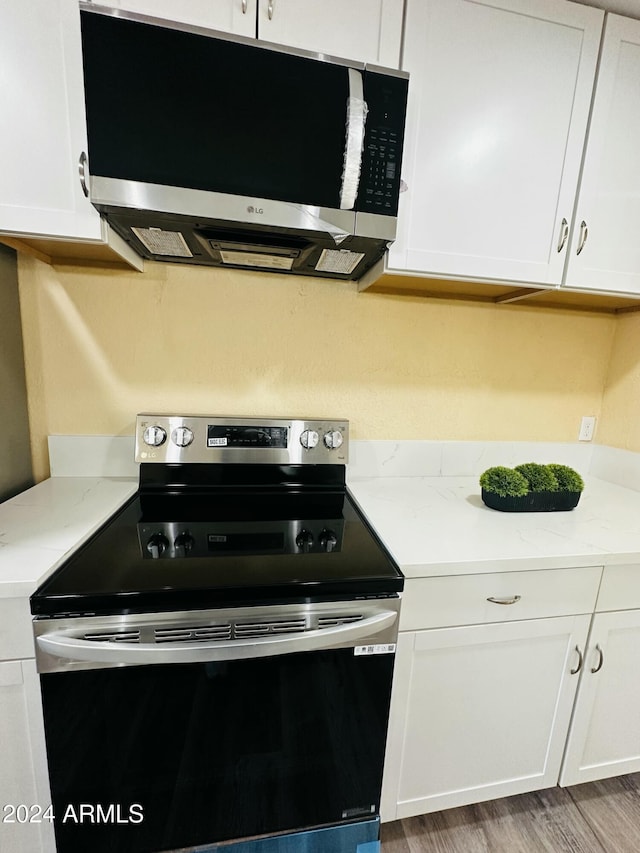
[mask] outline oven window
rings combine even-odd
[[[46,674],[41,676],[48,757],[59,853],[135,853],[164,850],[364,818],[378,813],[394,655],[354,655],[353,648],[291,654],[272,658],[219,663],[141,666]]]

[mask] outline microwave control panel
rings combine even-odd
[[[356,211],[393,216],[397,216],[404,131],[404,126],[408,81],[405,77],[378,74],[367,70],[364,75],[364,98],[368,107],[360,185],[356,206]]]

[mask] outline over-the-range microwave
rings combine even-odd
[[[116,231],[144,257],[162,261],[258,269],[350,280],[360,279],[383,256],[395,235],[408,82],[407,73],[338,59],[81,2],[81,19],[89,159],[82,164],[89,198]]]

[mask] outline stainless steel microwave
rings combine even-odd
[[[85,186],[92,202],[113,227],[143,257],[161,261],[265,270],[351,280],[359,279],[382,258],[395,235],[408,82],[406,73],[347,61],[84,3],[80,4],[89,159],[83,162]]]

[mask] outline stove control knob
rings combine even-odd
[[[161,446],[165,442],[167,435],[166,431],[162,427],[155,425],[147,427],[144,431],[143,436],[144,443],[153,447]]]
[[[343,443],[343,437],[342,433],[338,430],[332,430],[324,434],[324,442],[325,446],[329,449],[337,449],[341,447]]]
[[[177,536],[174,542],[176,556],[181,557],[186,557],[193,549],[195,541],[192,535],[185,531]]]
[[[319,440],[319,436],[317,431],[313,430],[304,430],[300,436],[300,442],[302,446],[306,449],[311,449],[317,446]]]
[[[296,545],[305,553],[309,553],[313,545],[314,539],[312,532],[306,529],[302,529],[296,538]]]
[[[191,429],[187,427],[179,427],[174,429],[171,436],[173,443],[180,447],[188,447],[193,441],[194,435]]]
[[[157,559],[164,553],[169,545],[167,538],[161,533],[156,533],[150,537],[147,543],[147,551],[151,554],[152,558]]]
[[[337,538],[335,534],[332,530],[326,529],[321,532],[319,539],[320,546],[326,553],[332,552],[335,548],[337,544]]]

